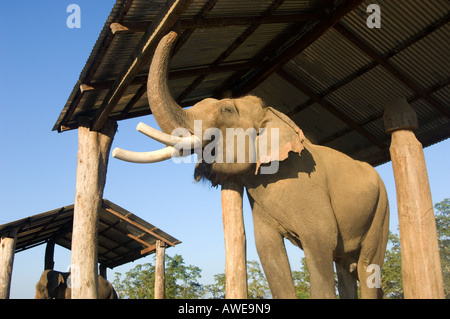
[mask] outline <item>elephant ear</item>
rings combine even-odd
[[[57,290],[60,286],[65,284],[64,276],[60,273],[55,271],[51,271],[48,275],[48,287],[47,285],[48,292],[50,297],[53,298],[57,295]]]
[[[304,143],[305,137],[301,129],[286,115],[271,107],[265,107],[265,115],[257,138],[258,156],[255,173],[257,174],[261,165],[270,163],[274,161],[283,161],[288,158],[290,152],[296,152],[299,156],[304,148]],[[277,136],[277,130],[278,132],[278,139]]]

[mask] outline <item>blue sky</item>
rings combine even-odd
[[[9,222],[70,204],[74,202],[77,145],[77,130],[60,134],[51,130],[73,88],[115,1],[59,0],[27,1],[2,1],[0,15],[0,118],[0,224]],[[167,250],[168,255],[181,254],[187,264],[192,264],[202,268],[202,283],[212,283],[214,274],[224,272],[224,250],[220,200],[220,191],[204,183],[193,183],[193,173],[194,163],[176,165],[170,161],[162,163],[143,165],[127,163],[111,158],[104,197],[130,211],[182,241],[178,246]],[[33,298],[35,285],[43,269],[45,246],[41,246],[16,254],[13,272],[11,298]],[[450,174],[448,163],[450,156],[450,141],[448,140],[425,149],[433,201],[438,202],[450,196],[449,184]],[[154,150],[162,146],[134,130],[139,120],[157,128],[152,116],[119,122],[119,129],[112,146],[133,150]],[[391,230],[397,232],[396,196],[391,163],[376,167],[387,187],[391,208]],[[247,236],[247,252],[249,260],[258,260],[253,238],[251,214],[247,200],[244,198],[244,211]],[[70,3],[77,3],[81,9],[81,29],[69,29],[66,25],[67,14],[66,9]],[[57,246],[55,253],[55,269],[65,271],[70,262],[70,251]],[[154,262],[151,256],[108,271],[108,278],[112,280],[116,271],[123,273],[140,263]],[[299,268],[300,250],[286,242],[293,270]]]

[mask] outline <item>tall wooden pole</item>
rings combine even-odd
[[[156,243],[156,247],[155,276],[155,286],[154,299],[165,299],[165,243],[157,239]]]
[[[16,231],[12,231],[8,236],[2,236],[0,240],[0,299],[9,299],[10,293],[11,281],[15,249],[17,239],[17,235]]]
[[[246,259],[246,241],[243,217],[242,199],[243,193],[243,186],[232,182],[222,185],[221,197],[222,195],[222,211],[225,246],[225,265],[226,287],[226,299],[247,299],[247,282]]]
[[[81,119],[78,131],[78,148],[76,182],[76,191],[74,207],[74,216],[72,236],[71,254],[71,277],[72,299],[97,299],[97,287],[98,273],[97,256],[98,236],[97,238],[99,214],[101,207],[106,176],[107,167],[111,144],[117,127],[116,122],[108,120],[101,131],[90,131],[89,119]]]
[[[49,240],[46,245],[45,255],[44,260],[44,270],[49,270],[47,269],[53,270],[54,268],[54,250],[55,244],[54,240]]]
[[[417,116],[405,99],[397,99],[387,104],[385,109],[384,118],[386,132],[392,135],[390,151],[396,186],[402,262],[402,274],[404,293],[405,298],[444,298],[443,281],[439,254],[435,220],[431,195],[426,166],[422,145],[417,139],[413,131],[418,127]]]

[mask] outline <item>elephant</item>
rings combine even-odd
[[[196,180],[208,180],[215,186],[231,182],[239,184],[246,189],[252,211],[256,248],[272,294],[272,298],[297,298],[284,242],[285,238],[303,250],[310,276],[310,294],[312,298],[336,298],[333,262],[336,266],[340,298],[357,298],[356,281],[360,280],[361,298],[383,298],[383,293],[378,281],[373,282],[373,268],[382,266],[386,249],[389,227],[389,207],[385,186],[375,169],[367,163],[355,160],[337,150],[312,143],[289,117],[264,103],[260,98],[253,96],[220,99],[206,98],[190,108],[181,108],[171,96],[168,84],[168,66],[172,50],[177,37],[177,31],[170,31],[159,43],[150,66],[147,87],[147,96],[152,113],[162,132],[140,123],[137,130],[167,145],[164,149],[150,152],[133,152],[118,148],[113,150],[113,157],[126,161],[142,163],[162,161],[173,157],[190,154],[185,149],[197,150],[199,155],[194,174]],[[227,132],[243,131],[246,143],[236,144],[237,135],[232,138]],[[179,130],[190,133],[175,134]]]
[[[61,272],[48,269],[42,273],[39,281],[36,285],[36,292],[35,299],[71,299],[71,288],[69,287],[68,280],[70,280],[70,272]],[[118,296],[115,290],[109,281],[99,275],[98,278],[98,299],[118,299]]]

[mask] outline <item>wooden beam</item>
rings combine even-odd
[[[363,0],[354,1],[344,0],[336,9],[329,14],[325,16],[313,26],[302,36],[298,38],[282,52],[270,61],[266,61],[265,66],[263,67],[257,72],[247,79],[243,79],[243,81],[239,86],[234,89],[235,95],[239,96],[246,94],[255,88],[265,80],[269,76],[281,68],[286,63],[299,54],[313,43],[343,17],[350,12],[360,4]]]
[[[256,16],[218,17],[208,18],[203,16],[195,18],[183,19],[178,20],[180,29],[185,30],[194,29],[215,28],[235,26],[247,26],[255,24],[261,25],[262,24],[273,24],[288,23],[304,21],[315,21],[319,19],[322,13],[314,12],[307,12],[309,13],[282,14],[263,16],[260,15]],[[110,26],[112,34],[121,33],[142,33],[146,31],[148,27],[152,22],[150,21],[140,21],[138,22],[134,22],[112,23]]]
[[[44,260],[44,270],[50,269],[53,270],[54,268],[54,253],[55,241],[53,240],[49,240],[46,245],[45,255]]]
[[[102,128],[108,117],[111,112],[117,104],[127,88],[142,69],[149,61],[160,39],[172,29],[181,15],[193,0],[170,0],[165,4],[140,41],[135,50],[131,58],[125,65],[117,79],[105,97],[103,102],[93,119],[91,126],[92,130],[97,131]]]
[[[342,24],[338,22],[334,27],[336,31],[337,31],[342,35],[348,40],[354,44],[363,52],[377,63],[382,66],[392,75],[400,81],[418,95],[420,96],[430,104],[437,110],[450,119],[450,111],[442,105],[436,100],[432,97],[426,94],[426,91],[420,87],[411,79],[387,61],[387,58],[382,56],[377,53],[364,41],[358,37]]]
[[[248,70],[252,68],[257,67],[260,63],[250,62],[240,62],[238,63],[233,63],[212,67],[208,66],[204,67],[197,67],[174,70],[169,72],[169,80],[173,80],[178,79],[199,76],[208,75],[220,73],[231,72],[241,70]],[[103,90],[109,90],[115,82],[113,79],[109,81],[98,82],[92,83],[84,83],[80,85],[80,93],[93,92]],[[148,74],[144,74],[136,76],[130,85],[134,85],[145,84],[147,83]]]
[[[121,215],[123,214],[118,213],[113,210],[109,208],[105,208],[105,210],[118,217],[125,221],[141,230],[158,239],[173,247],[174,247],[176,243],[173,243],[169,241],[160,235],[159,235],[152,230],[149,229],[132,220],[126,216]]]
[[[392,140],[390,151],[396,186],[402,262],[402,278],[405,298],[423,299],[438,298],[445,299],[436,228],[435,219],[433,212],[433,205],[422,144],[418,140],[413,132],[418,126],[417,116],[405,99],[399,99],[387,103],[384,117],[386,132],[392,135]]]
[[[270,24],[289,23],[303,21],[314,21],[319,19],[321,13],[314,12],[309,13],[291,14],[264,15],[260,16],[227,17],[202,18],[198,19],[184,19],[180,20],[180,26],[182,29],[203,28],[213,28],[235,26],[245,26],[257,24],[259,25],[264,24]]]

